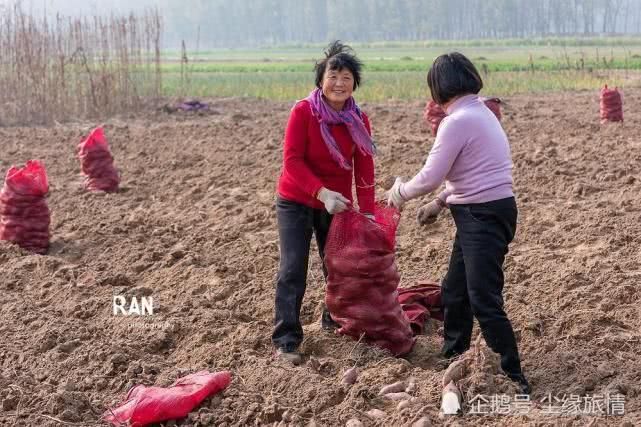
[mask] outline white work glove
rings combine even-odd
[[[387,192],[386,196],[388,199],[388,206],[393,206],[400,210],[406,201],[401,195],[400,189],[403,184],[402,178],[397,177],[394,184],[391,189]]]
[[[429,224],[434,223],[442,209],[447,205],[438,198],[424,205],[418,210],[417,215],[417,220],[419,224],[423,226]]]
[[[326,210],[331,214],[339,213],[345,211],[350,203],[350,201],[341,194],[327,189],[328,188],[323,187],[317,194],[317,199],[321,201],[324,205]]]

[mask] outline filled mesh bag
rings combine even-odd
[[[85,178],[84,184],[88,190],[93,191],[115,192],[119,189],[120,177],[118,171],[114,165],[113,158],[102,127],[98,127],[92,131],[89,135],[78,147],[78,155],[81,165],[81,170]]]
[[[606,84],[600,91],[600,115],[601,123],[623,121],[622,95],[617,88],[611,89],[610,90]]]
[[[3,187],[0,193],[0,240],[5,240],[16,244],[23,248],[33,252],[43,254],[47,252],[49,246],[50,234],[49,228],[51,220],[48,205],[46,198],[49,190],[47,174],[44,166],[40,161],[29,160],[23,168],[13,166],[8,170]]]
[[[325,302],[333,320],[342,326],[336,332],[352,337],[388,350],[395,355],[401,355],[409,352],[413,346],[414,338],[410,323],[404,314],[398,299],[398,287],[400,278],[395,261],[395,234],[401,216],[396,209],[379,204],[375,208],[375,220],[371,220],[356,211],[351,210],[335,215],[332,221],[325,248],[325,264],[328,272]]]

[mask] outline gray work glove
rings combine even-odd
[[[438,198],[424,205],[418,210],[417,215],[417,220],[419,224],[423,226],[425,225],[434,223],[442,209],[446,207],[446,204]]]
[[[317,199],[321,201],[324,205],[326,210],[331,214],[339,213],[345,211],[350,203],[350,201],[340,193],[329,190],[324,187],[317,193]]]

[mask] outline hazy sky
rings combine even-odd
[[[115,10],[125,12],[151,6],[157,5],[159,1],[153,0],[22,0],[21,2],[25,10],[41,10],[45,8],[49,11],[58,12],[65,14],[87,13],[95,10],[102,12]],[[17,3],[13,0],[0,0],[0,5],[7,5]]]

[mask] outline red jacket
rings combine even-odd
[[[325,205],[314,197],[322,187],[339,192],[352,202],[352,175],[355,179],[358,203],[361,213],[374,213],[375,195],[374,164],[372,156],[364,154],[356,147],[345,125],[330,125],[330,130],[344,158],[352,160],[353,170],[343,169],[331,156],[322,137],[318,120],[313,116],[308,101],[304,100],[297,103],[291,111],[284,138],[283,165],[278,184],[278,193],[281,198],[318,209],[323,209]],[[367,116],[363,112],[362,116],[365,126],[371,136],[371,130]]]

